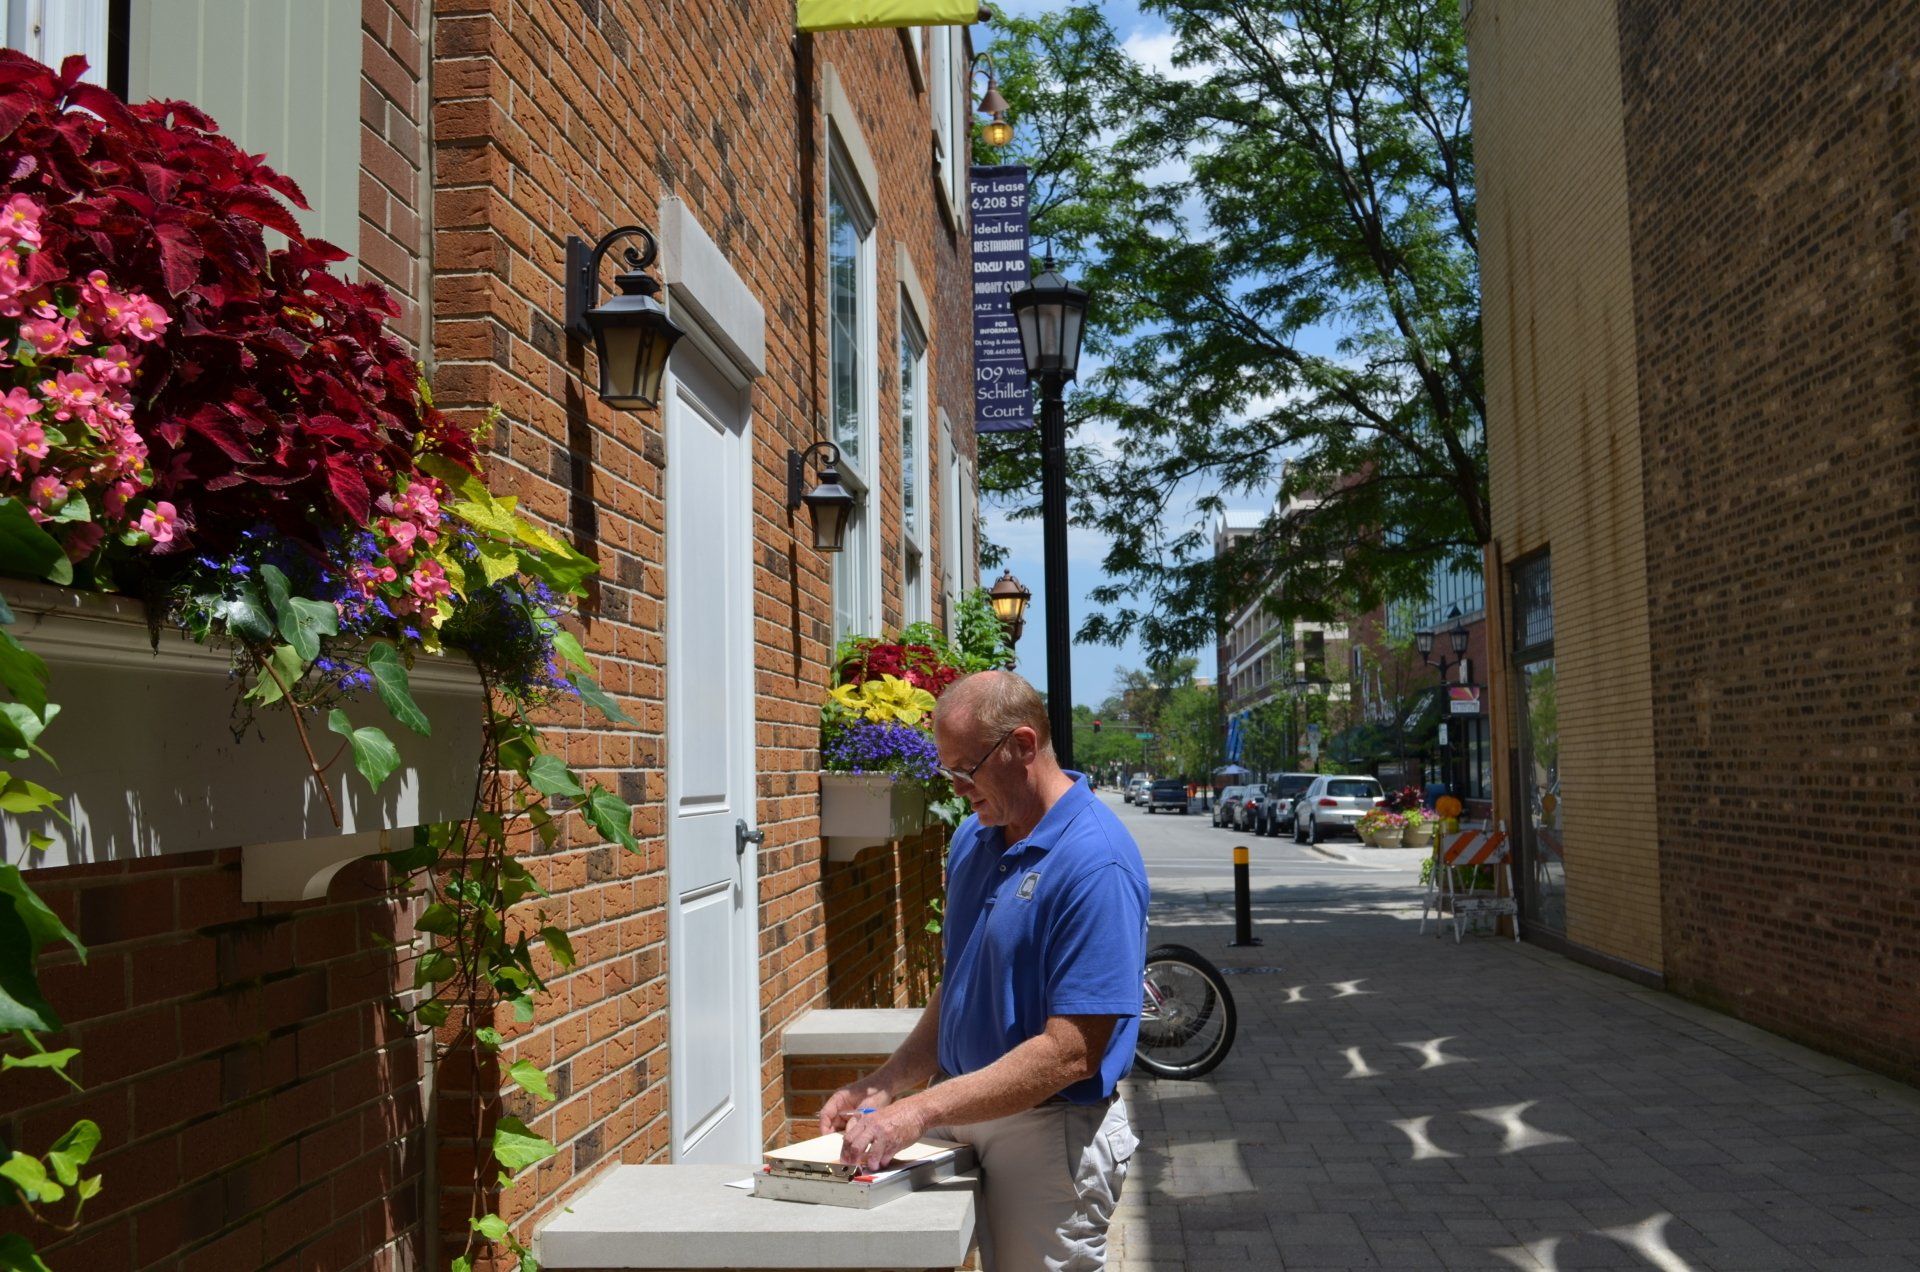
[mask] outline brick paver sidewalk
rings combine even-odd
[[[1132,1078],[1126,1089],[1142,1139],[1115,1227],[1113,1266],[1126,1272],[1150,1269],[1547,1268],[1910,1270],[1920,1268],[1920,1093],[1706,1011],[1526,946],[1471,936],[1464,946],[1416,935],[1418,908],[1376,891],[1347,903],[1265,907],[1256,913],[1264,948],[1230,951],[1218,901],[1156,904],[1155,941],[1181,941],[1247,973],[1229,977],[1240,1009],[1239,1038],[1228,1061],[1209,1078],[1187,1083]]]

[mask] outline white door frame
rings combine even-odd
[[[733,719],[714,722],[725,729],[737,789],[723,815],[729,828],[737,817],[757,828],[756,721],[752,552],[753,534],[753,424],[750,393],[725,359],[705,355],[705,340],[686,340],[675,357],[681,373],[669,372],[665,393],[667,448],[665,528],[667,605],[663,612],[666,629],[666,819],[668,898],[669,1135],[672,1156],[679,1161],[683,1147],[679,1095],[689,1013],[676,1009],[686,971],[682,914],[674,884],[676,816],[681,795],[675,760],[675,737],[685,728],[684,711],[701,711],[700,695],[675,683],[672,570],[680,465],[691,460],[674,453],[673,439],[682,426],[683,390],[701,398],[729,396],[740,423],[735,449],[740,538],[733,553],[731,589],[739,615],[728,634],[728,661],[735,688]],[[758,906],[758,853],[752,845],[735,857],[738,1013],[730,1023],[736,1040],[733,1094],[738,1128],[723,1145],[704,1137],[694,1159],[757,1162],[762,1143],[760,964]],[[701,547],[701,558],[722,565],[710,553]]]

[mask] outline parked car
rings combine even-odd
[[[1276,836],[1284,832],[1291,835],[1294,829],[1295,807],[1299,798],[1313,782],[1317,775],[1310,773],[1283,773],[1266,783],[1266,794],[1254,823],[1255,833],[1259,835]]]
[[[1243,796],[1234,810],[1230,824],[1234,829],[1251,834],[1254,824],[1254,817],[1260,802],[1266,795],[1266,788],[1264,784],[1255,783],[1245,785]]]
[[[1384,793],[1378,781],[1370,776],[1327,776],[1317,777],[1307,788],[1296,805],[1294,839],[1300,843],[1319,843],[1329,833],[1336,830],[1356,835],[1355,824],[1363,815],[1384,802]]]
[[[1232,818],[1247,789],[1244,785],[1231,785],[1224,788],[1215,802],[1212,814],[1212,826],[1233,825]]]
[[[1135,777],[1128,785],[1123,797],[1126,803],[1131,804],[1141,803],[1150,785],[1147,779],[1143,777]]]
[[[1144,801],[1150,814],[1164,809],[1175,809],[1183,815],[1188,811],[1187,785],[1182,779],[1160,779],[1152,783]]]

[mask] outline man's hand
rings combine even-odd
[[[820,1114],[819,1124],[822,1135],[844,1130],[850,1118],[863,1108],[879,1109],[888,1105],[893,1097],[886,1086],[878,1083],[870,1076],[840,1089],[827,1100]]]
[[[925,1132],[927,1124],[916,1100],[908,1100],[901,1103],[874,1107],[876,1111],[868,1114],[857,1114],[847,1121],[843,1134],[842,1162],[858,1166],[864,1172],[877,1171],[887,1166],[896,1154],[919,1140]]]

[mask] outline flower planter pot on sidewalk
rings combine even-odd
[[[856,774],[840,772],[821,772],[821,837],[826,841],[828,861],[849,861],[862,850],[914,835],[924,828],[927,814],[926,784],[888,774]]]
[[[401,754],[401,767],[375,792],[344,756],[325,775],[342,818],[337,826],[285,708],[260,708],[247,721],[227,648],[198,645],[174,629],[149,629],[146,607],[131,598],[8,581],[3,591],[17,618],[10,632],[48,665],[50,696],[63,708],[41,739],[60,767],[34,760],[8,768],[61,794],[70,825],[48,815],[6,817],[3,836],[9,860],[50,867],[241,847],[243,898],[253,902],[321,897],[339,866],[381,849],[389,833],[471,815],[480,763],[484,705],[479,675],[464,657],[421,658],[409,675],[413,697],[432,725],[429,737],[398,726],[372,694],[342,705],[354,725],[382,727]],[[313,749],[324,763],[341,745],[319,712],[306,718]],[[54,843],[42,854],[27,851],[31,832],[45,833]]]

